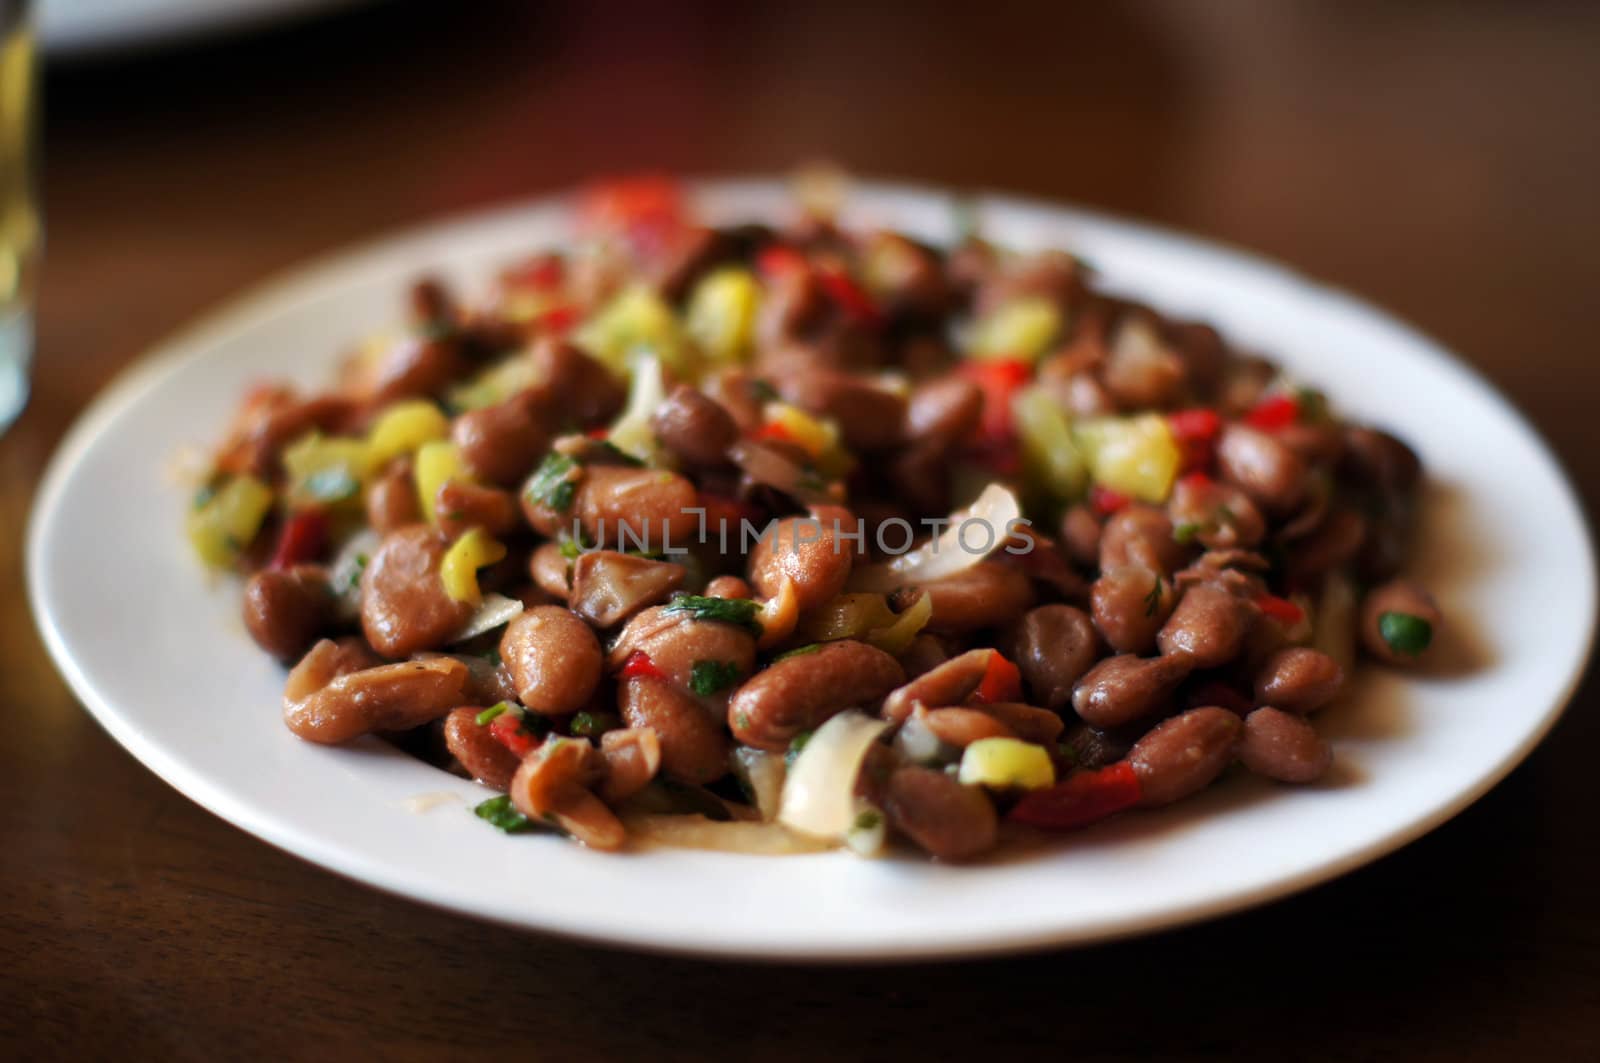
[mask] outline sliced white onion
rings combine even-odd
[[[339,550],[329,569],[329,585],[338,597],[338,612],[342,618],[353,618],[359,614],[360,594],[360,578],[366,564],[376,552],[381,542],[381,537],[374,529],[366,528],[353,535]]]
[[[894,745],[905,761],[915,764],[932,764],[947,759],[947,747],[927,725],[920,715],[914,713],[906,719],[894,737]]]
[[[872,744],[888,726],[886,721],[872,718],[854,710],[848,710],[829,719],[813,734],[790,767],[784,784],[778,821],[786,826],[814,837],[834,840],[843,839],[854,823],[856,813],[854,791],[863,760]]]
[[[481,604],[462,626],[446,641],[453,643],[465,641],[504,625],[523,611],[524,606],[521,601],[493,593],[485,594]]]
[[[855,817],[845,836],[845,845],[858,856],[871,857],[880,855],[884,850],[887,839],[886,821],[882,810],[868,802],[858,799],[855,804]]]
[[[858,590],[887,592],[901,586],[922,584],[959,573],[980,562],[1007,543],[1013,523],[1021,519],[1021,505],[1014,493],[1001,484],[992,482],[986,486],[969,508],[952,514],[949,525],[943,533],[919,547],[882,564],[858,567],[850,584]],[[975,522],[987,526],[987,531],[969,526]]]
[[[632,376],[627,404],[621,416],[612,426],[608,434],[609,441],[622,451],[648,463],[659,457],[659,447],[651,421],[653,414],[665,399],[665,385],[660,359],[652,355],[639,357],[632,365]]]
[[[779,810],[786,772],[784,756],[740,745],[735,754],[735,770],[748,787],[762,821],[771,821],[775,819]]]

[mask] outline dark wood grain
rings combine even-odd
[[[50,76],[45,192],[49,231],[34,402],[0,444],[0,693],[7,716],[0,758],[0,1056],[182,1059],[476,1055],[621,1058],[1168,1056],[1464,1060],[1600,1058],[1600,857],[1593,834],[1597,691],[1588,684],[1553,737],[1489,797],[1428,838],[1345,879],[1259,911],[1140,941],[1004,961],[879,969],[755,968],[612,952],[486,926],[372,892],[271,849],[189,803],[132,760],[75,703],[39,646],[20,586],[20,540],[36,477],[72,417],[111,375],[163,335],[240,287],[340,243],[435,213],[558,188],[591,174],[630,170],[763,171],[826,155],[863,171],[1070,199],[1175,225],[1267,253],[1382,303],[1444,340],[1513,397],[1553,442],[1594,509],[1600,477],[1592,408],[1600,389],[1600,298],[1600,8],[1580,5],[1222,3],[1064,7],[719,6],[397,5],[184,53],[57,71]]]

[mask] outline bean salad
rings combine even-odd
[[[1312,722],[1339,695],[1359,657],[1408,668],[1427,655],[1442,617],[1429,592],[1402,577],[1423,478],[1417,454],[1388,431],[1343,419],[1322,393],[1203,323],[1177,319],[1099,287],[1092,266],[1063,251],[1015,254],[972,232],[941,248],[893,231],[853,231],[838,222],[843,185],[814,177],[799,184],[789,224],[706,227],[673,181],[643,177],[594,185],[576,196],[572,244],[509,265],[483,299],[467,302],[432,278],[414,284],[403,323],[346,351],[326,392],[262,383],[244,397],[187,511],[187,537],[205,565],[243,576],[243,622],[261,648],[287,665],[283,720],[301,740],[339,745],[372,734],[495,792],[473,811],[506,833],[552,829],[605,851],[641,841],[769,853],[845,847],[866,856],[906,843],[944,862],[976,859],[1008,838],[1077,829],[1124,811],[1179,802],[1236,768],[1288,784],[1315,783],[1335,756]]]

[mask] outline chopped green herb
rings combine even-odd
[[[532,501],[546,505],[560,512],[565,512],[571,506],[576,490],[572,475],[579,465],[572,459],[558,452],[551,452],[544,460],[529,480],[525,495]]]
[[[671,613],[678,612],[688,613],[696,619],[718,621],[744,627],[759,636],[762,627],[756,617],[760,607],[755,601],[747,599],[725,599],[680,593],[674,596],[664,611]]]
[[[1180,544],[1188,544],[1196,538],[1201,529],[1201,525],[1194,522],[1182,522],[1175,526],[1173,532],[1173,539]]]
[[[519,833],[536,829],[537,824],[515,808],[509,796],[499,795],[477,804],[473,810],[474,814],[496,828],[506,833]]]
[[[875,811],[868,808],[857,814],[852,828],[857,831],[870,831],[875,829],[882,823],[882,817]]]
[[[756,378],[749,381],[748,388],[752,396],[763,403],[777,401],[780,397],[778,392],[771,383],[763,379]]]
[[[633,467],[644,467],[645,462],[635,456],[624,451],[609,440],[601,440],[596,442],[596,449],[605,453],[609,459],[621,464]]]
[[[1299,418],[1302,422],[1315,423],[1324,421],[1328,419],[1327,399],[1323,393],[1313,388],[1301,387],[1296,392],[1299,409]]]
[[[303,482],[302,487],[305,494],[310,497],[323,502],[336,502],[352,497],[360,490],[360,484],[347,467],[339,464],[321,469],[307,477]]]
[[[1431,642],[1433,632],[1431,622],[1412,614],[1397,612],[1384,612],[1378,619],[1379,634],[1387,645],[1397,653],[1414,657],[1426,650]]]
[[[580,556],[581,549],[577,541],[569,536],[563,536],[559,542],[559,549],[562,556],[569,560],[574,560]]]
[[[612,713],[581,711],[572,718],[569,727],[570,734],[580,737],[597,738],[603,734],[618,727],[620,722]]]
[[[811,739],[813,732],[808,730],[799,732],[792,740],[785,754],[786,764],[792,765]]]
[[[218,491],[214,482],[209,482],[198,489],[193,496],[191,505],[194,510],[201,510],[212,501]]]
[[[717,660],[697,660],[691,666],[690,687],[694,693],[701,696],[711,696],[731,686],[739,680],[740,670],[736,663]]]
[[[785,651],[772,659],[772,663],[817,652],[822,648],[822,643],[812,643]]]
[[[354,590],[358,588],[364,571],[370,560],[370,556],[363,552],[356,554],[350,575],[348,579],[348,589]]]
[[[1153,617],[1160,608],[1164,585],[1162,577],[1158,575],[1150,592],[1144,597],[1145,611],[1145,617]]]
[[[475,717],[475,721],[478,726],[485,726],[498,717],[509,711],[521,715],[522,710],[508,701],[502,701],[491,707],[483,710]]]

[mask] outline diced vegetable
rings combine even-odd
[[[784,756],[740,745],[735,751],[733,759],[734,768],[762,819],[767,822],[775,819],[778,814],[787,767]]]
[[[440,563],[440,577],[447,595],[453,600],[478,604],[483,600],[477,578],[477,570],[499,561],[506,556],[506,546],[492,539],[481,527],[473,527],[454,542],[446,552]]]
[[[436,500],[439,488],[452,479],[467,477],[465,469],[456,446],[447,440],[437,440],[425,443],[417,450],[414,464],[413,475],[417,490],[420,509],[432,523],[437,523]]]
[[[452,388],[447,394],[449,406],[456,410],[471,410],[497,404],[536,384],[540,378],[535,362],[520,351],[483,370],[465,382]]]
[[[1025,296],[1004,303],[977,324],[970,352],[977,358],[1012,358],[1034,363],[1062,332],[1063,320],[1061,312],[1054,303],[1043,297]]]
[[[693,595],[680,593],[673,596],[664,611],[689,613],[696,620],[713,620],[744,627],[759,635],[762,627],[756,617],[761,607],[756,601],[748,599],[728,599]]]
[[[1433,632],[1432,624],[1424,618],[1412,614],[1400,612],[1384,612],[1379,616],[1378,623],[1380,637],[1396,653],[1414,657],[1425,651],[1431,643]]]
[[[474,807],[474,814],[496,828],[506,833],[519,833],[539,829],[539,824],[527,817],[515,808],[509,796],[503,794],[485,800]]]
[[[186,532],[193,548],[206,565],[223,568],[233,563],[244,549],[254,540],[273,504],[273,494],[265,484],[252,476],[231,477],[219,488],[198,499],[186,517]]]
[[[911,605],[907,607],[886,627],[873,628],[866,633],[866,641],[891,655],[898,655],[906,650],[932,617],[932,596],[924,591]]]
[[[957,371],[978,386],[983,395],[983,409],[978,442],[981,447],[1012,443],[1015,439],[1016,429],[1013,412],[1013,400],[1018,391],[1027,385],[1032,376],[1032,364],[1015,358],[997,358],[989,360],[963,362]]]
[[[744,361],[750,351],[760,295],[759,283],[747,269],[727,267],[713,272],[698,283],[690,299],[685,326],[688,335],[713,362],[726,364]]]
[[[778,821],[789,827],[815,837],[842,840],[854,824],[856,813],[854,790],[861,766],[871,745],[888,726],[887,722],[850,710],[831,717],[812,736],[789,769],[783,790]]]
[[[1064,409],[1046,389],[1034,385],[1021,391],[1013,398],[1012,411],[1021,446],[1024,473],[1033,488],[1056,501],[1073,501],[1081,496],[1088,482],[1088,468],[1072,439],[1069,419]]]
[[[286,518],[280,531],[277,545],[269,567],[276,569],[285,569],[294,565],[315,560],[326,546],[329,529],[328,517],[323,511],[315,509],[304,509],[291,514]]]
[[[656,666],[648,654],[641,650],[632,652],[625,660],[620,673],[622,678],[645,678],[666,679],[666,673]]]
[[[852,575],[852,584],[860,589],[887,591],[900,587],[939,579],[964,570],[978,563],[1009,540],[1013,524],[1021,520],[1021,506],[1014,493],[999,483],[990,483],[966,511],[952,514],[949,525],[942,534],[919,547],[882,564],[858,567]]]
[[[821,475],[832,478],[846,474],[854,464],[853,458],[842,446],[837,425],[831,421],[817,418],[794,406],[780,402],[767,403],[763,413],[765,421],[761,435],[765,438],[775,438],[796,444],[809,455]]]
[[[884,595],[873,593],[847,593],[839,595],[808,613],[799,634],[818,643],[847,638],[865,641],[891,654],[901,653],[926,624],[932,613],[931,597],[924,594],[898,615],[889,607]]]
[[[881,810],[868,802],[857,799],[855,817],[844,837],[845,845],[858,856],[871,857],[879,855],[884,851],[887,839],[886,819]]]
[[[1143,792],[1138,777],[1129,761],[1121,761],[1100,769],[1076,773],[1051,788],[1034,791],[1021,798],[1008,814],[1010,820],[1049,830],[1068,830],[1082,827],[1139,804]]]
[[[965,785],[980,785],[993,789],[1014,789],[1039,790],[1055,784],[1054,766],[1047,751],[1040,746],[1007,737],[990,737],[973,742],[966,747],[960,763],[958,780]]]
[[[1285,627],[1293,627],[1300,624],[1305,618],[1305,612],[1301,607],[1288,599],[1268,594],[1261,594],[1256,597],[1255,601],[1265,615],[1277,621]]]
[[[572,458],[553,450],[545,458],[529,480],[524,492],[526,497],[535,503],[545,505],[559,512],[564,512],[571,507],[576,491],[576,478],[581,472],[581,467]]]
[[[285,496],[290,508],[326,506],[356,499],[372,466],[365,440],[325,436],[311,431],[284,450],[282,458],[286,476]]]
[[[984,674],[977,689],[971,696],[972,701],[982,704],[992,704],[1021,701],[1022,683],[1020,669],[997,650],[990,653]]]
[[[452,644],[466,641],[505,625],[522,612],[525,607],[521,600],[494,593],[484,594],[480,603],[465,623],[446,640]]]
[[[672,309],[649,286],[635,285],[622,291],[581,327],[575,337],[577,343],[621,376],[627,372],[632,361],[642,355],[654,355],[677,374],[688,376],[691,368],[680,328]]]
[[[1154,413],[1128,417],[1111,417],[1086,420],[1074,426],[1074,437],[1087,462],[1091,476],[1095,483],[1146,502],[1159,503],[1167,498],[1180,467],[1183,456],[1166,418]]]
[[[627,404],[622,414],[609,430],[607,437],[609,442],[627,455],[650,464],[661,464],[662,451],[652,425],[652,416],[666,398],[665,387],[660,358],[645,355],[634,363]]]
[[[441,411],[429,401],[419,399],[400,402],[390,406],[381,413],[368,432],[366,445],[369,467],[378,468],[394,458],[413,453],[426,442],[447,438],[449,434],[449,421]]]
[[[1280,394],[1264,399],[1244,416],[1244,421],[1252,427],[1266,431],[1274,431],[1293,425],[1300,417],[1300,403],[1294,395]]]
[[[740,677],[740,671],[736,663],[716,660],[696,660],[691,667],[690,689],[696,694],[702,696],[712,696],[734,685]]]

